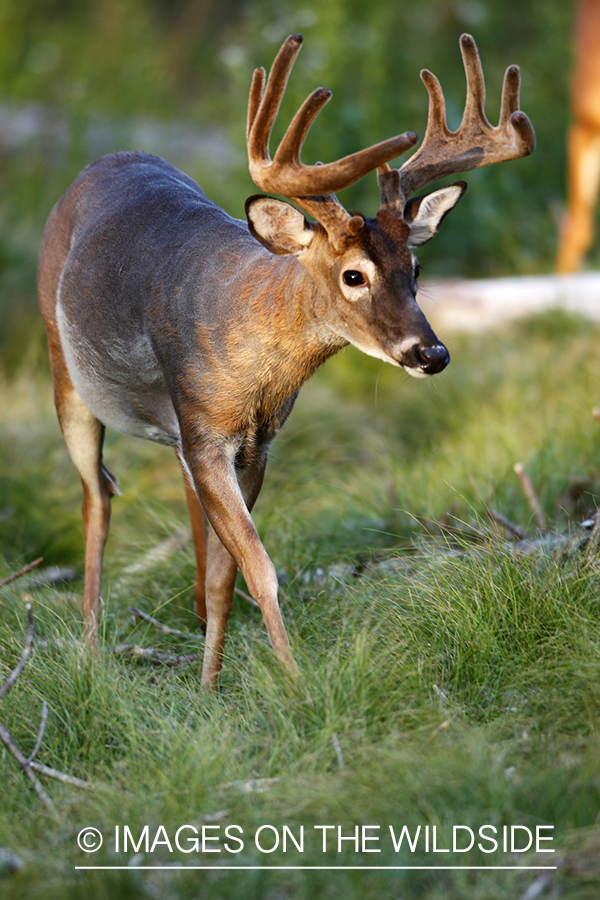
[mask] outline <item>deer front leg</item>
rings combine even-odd
[[[222,665],[222,659],[226,627],[232,604],[235,581],[238,565],[219,538],[210,524],[208,528],[207,553],[206,589],[207,626],[201,683],[216,690]]]
[[[282,664],[295,675],[297,670],[279,608],[277,596],[278,583],[274,567],[259,537],[249,513],[261,489],[266,463],[266,454],[236,474],[233,450],[212,447],[210,451],[184,453],[209,524],[206,589],[207,629],[202,683],[214,689],[220,671],[224,636],[232,601],[236,567],[240,568],[250,592],[260,607],[271,643]]]

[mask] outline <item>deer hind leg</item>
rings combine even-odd
[[[102,448],[104,437],[104,426],[87,408],[63,371],[63,377],[55,381],[55,401],[60,425],[68,450],[82,481],[84,496],[82,511],[86,545],[85,556],[85,584],[82,608],[84,623],[84,639],[95,646],[104,547],[108,536],[112,495],[118,493],[116,478],[102,464]]]
[[[206,605],[206,585],[207,545],[207,524],[205,514],[194,487],[191,483],[187,467],[180,452],[175,450],[182,469],[188,507],[191,523],[197,570],[194,588],[196,612],[202,628],[206,629],[207,612]]]
[[[566,273],[577,271],[593,241],[595,210],[600,182],[600,130],[586,125],[576,124],[569,130],[568,149],[568,209],[562,227],[557,262],[557,272]]]

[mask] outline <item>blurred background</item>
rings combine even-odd
[[[405,130],[424,134],[428,95],[418,76],[421,68],[431,68],[441,80],[447,99],[449,125],[457,128],[462,113],[465,89],[458,39],[463,30],[475,35],[482,59],[488,94],[487,115],[496,124],[504,68],[518,62],[522,75],[521,105],[533,121],[538,142],[534,157],[507,165],[493,166],[468,175],[470,190],[434,243],[422,252],[425,276],[479,277],[550,272],[554,266],[559,222],[565,205],[565,151],[575,3],[561,0],[345,0],[45,0],[0,0],[0,358],[5,375],[44,357],[44,338],[36,307],[35,282],[36,256],[48,211],[81,168],[103,154],[122,149],[146,150],[161,155],[193,176],[213,199],[234,216],[243,217],[244,199],[256,190],[248,176],[245,152],[245,115],[251,72],[257,65],[269,66],[283,38],[300,30],[306,37],[273,136],[277,141],[305,96],[318,85],[330,86],[334,96],[315,124],[303,151],[304,161],[328,161]],[[343,203],[374,215],[379,194],[374,174],[342,194]],[[587,259],[592,266],[600,259],[598,246]]]

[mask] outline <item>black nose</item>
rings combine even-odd
[[[450,360],[450,356],[446,347],[442,344],[437,344],[432,346],[422,346],[417,348],[416,352],[420,368],[427,374],[434,374],[443,370],[448,364]]]

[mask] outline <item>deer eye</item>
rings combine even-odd
[[[360,286],[366,284],[366,280],[361,272],[356,270],[348,270],[343,273],[343,279],[344,283],[348,286],[355,287]]]
[[[415,281],[419,276],[422,270],[422,269],[421,265],[417,262],[416,261],[414,271],[414,275]]]

